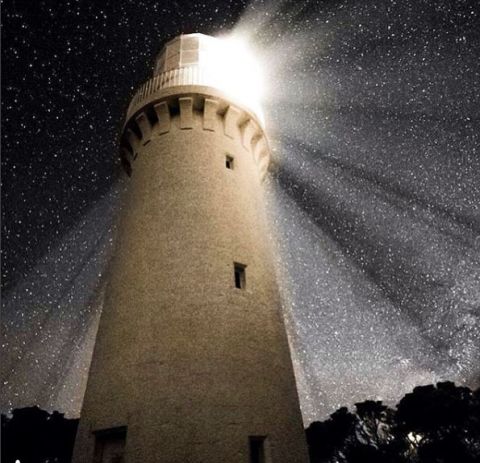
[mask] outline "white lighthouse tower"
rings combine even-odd
[[[156,60],[153,77],[140,87],[128,108],[121,140],[122,162],[130,178],[113,260],[74,451],[74,463],[151,463],[305,463],[308,459],[296,386],[274,270],[261,185],[271,158],[255,84],[258,68],[242,59],[243,50],[230,41],[192,33],[168,42]]]

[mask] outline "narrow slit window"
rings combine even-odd
[[[269,459],[267,454],[266,437],[264,436],[249,436],[249,443],[250,463],[269,463]]]
[[[124,455],[126,436],[126,427],[119,427],[117,428],[107,429],[94,432],[95,438],[94,463],[124,463]]]
[[[234,159],[232,156],[228,155],[226,155],[225,162],[225,167],[228,169],[233,170],[234,166]]]
[[[238,263],[234,263],[234,279],[235,287],[239,289],[245,289],[246,283],[246,275],[245,268],[246,270],[246,265]]]

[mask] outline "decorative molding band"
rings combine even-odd
[[[213,132],[218,131],[231,139],[237,139],[244,148],[250,152],[259,170],[260,178],[264,178],[270,162],[270,149],[264,132],[256,120],[250,113],[224,101],[198,94],[175,96],[159,102],[152,101],[149,105],[144,106],[141,112],[136,113],[135,117],[130,118],[125,125],[120,144],[120,153],[122,160],[122,164],[129,175],[132,171],[132,165],[139,151],[153,138],[161,136],[170,132],[172,127],[172,119],[176,118],[175,126],[180,130],[193,129],[196,125],[195,120],[196,116],[201,118],[200,130]]]

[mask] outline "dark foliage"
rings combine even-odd
[[[77,428],[78,420],[65,418],[63,414],[56,412],[51,414],[36,407],[15,409],[11,418],[1,414],[1,431],[2,435],[1,458],[2,463],[15,463],[16,459],[23,463],[42,463],[46,462],[65,463],[70,462]]]
[[[367,401],[355,404],[355,413],[344,407],[339,409],[325,421],[312,423],[306,431],[311,463],[480,463],[480,390],[473,392],[469,388],[455,386],[451,381],[433,385],[417,387],[400,401],[395,410],[377,401]],[[15,463],[16,459],[23,463],[70,463],[78,421],[64,418],[63,414],[55,412],[50,414],[35,407],[14,410],[12,417],[2,416],[2,463]]]
[[[306,431],[310,454],[311,463],[475,463],[480,463],[480,390],[473,392],[468,388],[455,386],[452,382],[445,382],[434,385],[417,387],[402,399],[395,410],[375,401],[366,401],[355,405],[355,413],[350,413],[345,407],[332,414],[327,421],[312,423]]]

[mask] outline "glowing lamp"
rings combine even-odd
[[[198,33],[182,35],[172,40],[165,45],[156,60],[154,74],[156,76],[162,76],[162,80],[166,82],[170,80],[173,85],[199,85],[213,87],[223,92],[225,96],[253,112],[263,125],[264,119],[261,107],[261,103],[264,92],[264,79],[258,62],[246,42],[239,37],[232,36],[222,37],[214,37]]]

